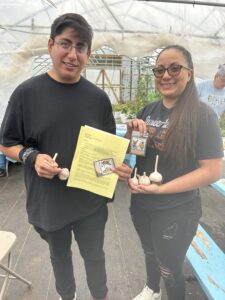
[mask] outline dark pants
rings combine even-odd
[[[147,285],[156,292],[159,292],[160,277],[164,279],[167,292],[168,300],[185,300],[185,282],[183,272],[183,265],[188,248],[195,234],[201,214],[201,204],[198,196],[195,200],[175,208],[159,211],[150,212],[133,204],[130,209],[133,222],[141,241],[145,256],[147,276]]]
[[[108,217],[108,210],[106,205],[104,205],[94,214],[90,215],[70,224],[59,230],[51,232],[47,232],[39,228],[35,227],[36,230],[44,240],[48,242],[50,253],[51,261],[55,277],[56,289],[63,300],[72,300],[74,297],[76,288],[73,270],[71,246],[72,242],[72,231],[79,247],[80,253],[84,260],[88,286],[93,297],[97,299],[101,299],[106,295],[108,290],[106,284],[105,255],[103,249],[105,225]]]

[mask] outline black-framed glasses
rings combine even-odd
[[[56,41],[54,40],[55,43],[64,51],[68,52],[72,50],[73,48],[77,51],[75,52],[81,54],[87,53],[88,49],[88,45],[84,43],[79,43],[75,45],[73,45],[73,43],[71,41],[67,40],[62,40]]]
[[[177,64],[173,64],[166,68],[162,66],[156,67],[152,69],[153,73],[156,78],[160,78],[164,76],[165,72],[167,71],[169,75],[174,77],[179,75],[181,71],[182,68],[189,70],[193,70],[189,68],[182,65]]]

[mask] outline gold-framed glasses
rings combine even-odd
[[[179,75],[181,71],[182,68],[189,70],[193,70],[189,68],[182,65],[177,64],[173,64],[166,68],[163,66],[156,67],[152,69],[153,73],[156,78],[160,78],[164,76],[165,72],[167,71],[170,76],[174,77]]]
[[[73,48],[75,49],[76,53],[82,54],[87,53],[88,49],[88,45],[86,43],[82,43],[80,42],[75,45],[70,41],[68,40],[63,40],[55,41],[54,39],[54,43],[58,45],[60,49],[66,52],[70,52]]]

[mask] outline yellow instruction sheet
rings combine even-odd
[[[108,198],[112,198],[114,193],[118,178],[117,174],[111,172],[111,166],[118,166],[123,163],[129,143],[128,139],[111,134],[89,126],[82,126],[79,134],[78,141],[71,167],[70,174],[67,184],[67,186],[83,189]]]

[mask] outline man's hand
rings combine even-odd
[[[58,175],[61,171],[62,169],[58,167],[58,165],[54,159],[50,156],[46,154],[38,154],[36,158],[35,164],[34,167],[38,175],[38,176],[46,178],[51,179],[56,175]]]
[[[126,181],[131,177],[132,169],[127,165],[123,163],[123,164],[113,169],[113,172],[117,174],[118,175],[120,180],[125,181]]]

